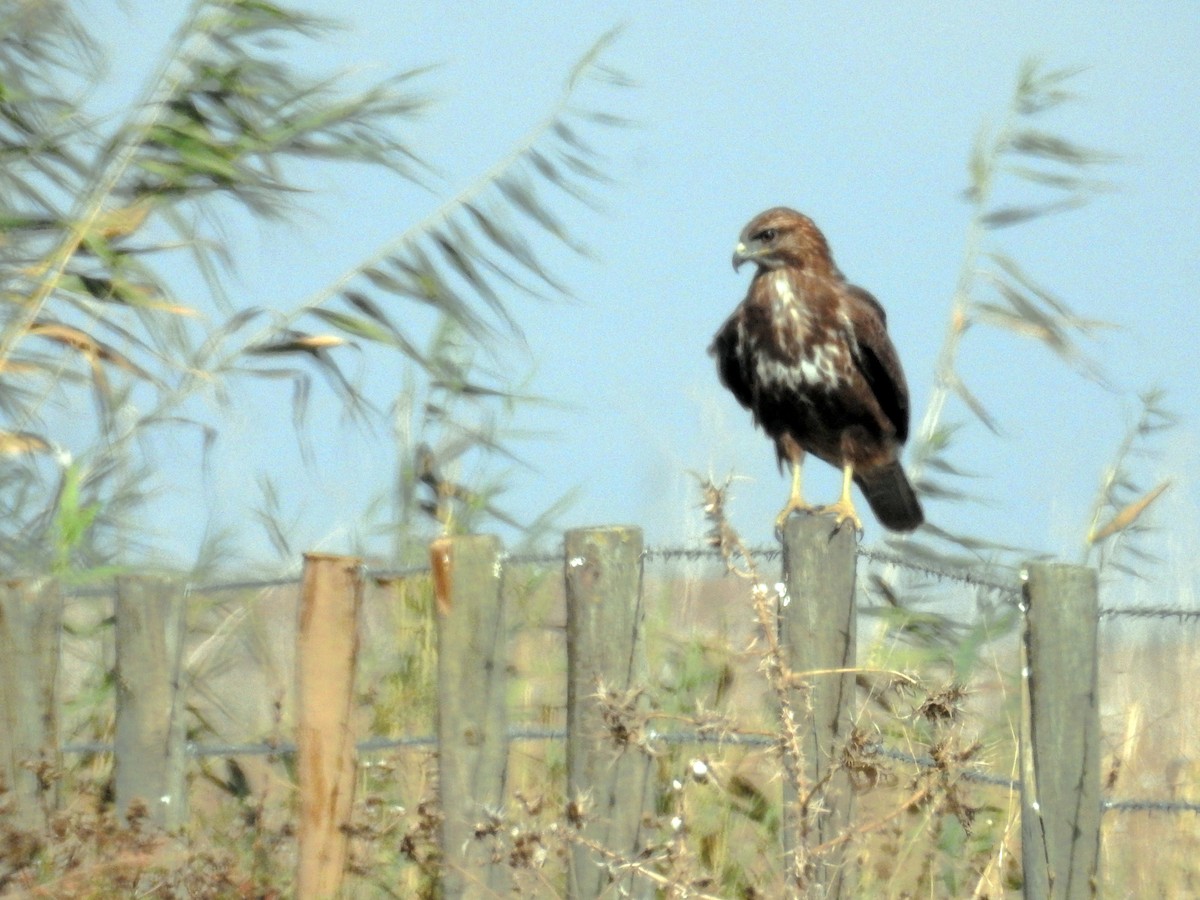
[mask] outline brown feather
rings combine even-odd
[[[901,365],[887,332],[886,315],[878,301],[866,291],[847,282],[834,263],[827,242],[810,218],[779,206],[757,216],[743,229],[733,264],[752,261],[758,266],[745,298],[717,332],[709,351],[716,357],[721,380],[775,443],[777,459],[798,464],[807,451],[835,466],[853,466],[857,481],[882,523],[893,530],[910,530],[923,520],[919,503],[897,460],[909,428],[909,396]]]

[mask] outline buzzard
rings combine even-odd
[[[899,359],[886,331],[886,313],[872,294],[847,282],[834,263],[826,239],[811,219],[789,208],[776,207],[759,214],[742,231],[733,258],[734,269],[751,260],[757,268],[746,297],[717,332],[709,352],[716,357],[720,379],[774,441],[779,466],[786,460],[792,467],[792,493],[776,520],[779,529],[793,511],[833,513],[839,527],[847,520],[862,529],[850,495],[851,481],[857,483],[879,521],[891,531],[910,531],[924,522],[921,506],[897,458],[909,428],[909,397]],[[801,493],[801,467],[806,451],[843,470],[841,499],[826,507],[807,507]]]

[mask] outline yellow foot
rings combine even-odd
[[[861,533],[863,529],[862,524],[851,501],[848,497],[843,497],[836,502],[813,510],[815,513],[826,515],[831,514],[835,515],[835,529],[839,529],[847,522],[852,522],[857,532]]]
[[[776,531],[781,534],[785,523],[789,516],[794,512],[799,512],[810,514],[821,511],[806,504],[799,496],[791,496],[784,507],[777,516],[775,521]]]
[[[842,491],[838,501],[815,510],[820,514],[833,514],[835,518],[835,530],[839,530],[845,522],[849,521],[853,523],[857,532],[861,534],[864,529],[851,500],[851,486],[853,479],[853,467],[847,463],[843,468],[843,476]]]
[[[792,482],[790,495],[787,502],[776,518],[775,523],[777,535],[782,535],[784,525],[788,517],[794,512],[802,512],[810,514],[816,511],[814,508],[804,503],[802,495],[801,476],[801,461],[804,453],[800,453],[799,458],[793,458],[791,465],[792,469]]]

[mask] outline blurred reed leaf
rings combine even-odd
[[[1065,88],[1067,83],[1088,69],[1084,65],[1050,70],[1036,57],[1029,57],[1021,63],[1018,73],[1013,105],[1022,116],[1033,116],[1067,102],[1080,99],[1080,95]]]
[[[447,315],[442,317],[424,352],[429,378],[409,377],[392,410],[397,462],[392,521],[379,529],[392,538],[394,562],[402,565],[425,560],[430,533],[454,534],[475,532],[485,522],[514,531],[513,552],[525,552],[549,535],[572,496],[570,492],[531,518],[514,513],[501,503],[516,471],[532,471],[517,448],[524,441],[545,436],[512,425],[518,409],[532,405],[547,406],[550,401],[524,393],[510,375],[490,364],[489,355],[470,338],[456,320]]]
[[[1103,164],[1109,164],[1120,160],[1115,155],[1087,148],[1058,135],[1031,128],[1023,128],[1010,134],[1003,149],[1008,152],[1032,157],[1043,161],[1057,163],[1070,167],[1084,167]],[[1060,183],[1052,178],[1044,183],[1056,186]],[[1041,180],[1036,173],[1033,180]]]
[[[35,434],[18,432],[0,431],[0,454],[43,453],[50,452],[51,447],[44,439]]]
[[[296,550],[292,545],[290,535],[294,532],[295,520],[287,520],[283,507],[283,499],[275,480],[266,474],[259,474],[258,485],[261,499],[253,514],[266,533],[281,562],[290,565],[294,564],[296,557]]]
[[[1150,505],[1155,502],[1170,485],[1170,480],[1163,482],[1117,511],[1106,523],[1089,534],[1087,539],[1089,544],[1096,544],[1114,535],[1127,530],[1137,522]]]
[[[979,220],[984,227],[991,229],[1008,227],[1059,212],[1064,212],[1078,208],[1088,202],[1084,197],[1074,196],[1040,204],[998,207],[982,215]]]
[[[611,82],[611,70],[592,73],[600,52],[613,38],[613,33],[603,36],[573,71],[555,108],[522,139],[512,152],[426,217],[381,247],[295,311],[294,317],[304,317],[335,303],[377,311],[371,316],[382,325],[380,315],[390,301],[416,300],[452,317],[465,332],[477,340],[494,339],[497,326],[514,336],[521,332],[505,298],[506,289],[515,288],[533,298],[569,294],[566,286],[545,267],[518,221],[520,217],[579,254],[587,254],[586,247],[574,237],[543,191],[552,187],[575,199],[590,202],[585,185],[600,175],[601,156],[580,136],[596,118],[594,108],[580,105],[577,92],[589,75]],[[408,337],[406,354],[414,358],[413,341]],[[348,333],[356,333],[356,326],[349,323]]]
[[[1135,472],[1135,461],[1149,452],[1148,444],[1175,424],[1175,417],[1164,407],[1164,393],[1159,388],[1143,392],[1139,397],[1139,413],[1118,444],[1112,461],[1103,474],[1094,504],[1084,544],[1082,562],[1087,565],[1096,554],[1096,563],[1103,575],[1107,569],[1140,578],[1145,577],[1145,563],[1158,561],[1156,557],[1138,546],[1137,539],[1150,531],[1144,517],[1170,486],[1170,479],[1162,480],[1150,488]]]
[[[960,370],[959,355],[976,326],[989,326],[1040,344],[1090,381],[1109,386],[1102,365],[1089,354],[1085,341],[1110,324],[1082,317],[995,241],[1003,229],[1029,225],[1046,217],[1078,208],[1112,186],[1093,172],[1118,160],[1114,155],[1086,147],[1048,127],[1041,118],[1077,98],[1070,85],[1082,68],[1049,69],[1033,58],[1021,64],[1010,105],[999,127],[980,130],[968,157],[969,186],[963,193],[973,212],[966,240],[966,255],[952,301],[946,337],[937,362],[931,399],[912,443],[912,478],[926,498],[957,502],[980,499],[957,486],[965,469],[953,460],[958,426],[947,428],[944,421],[949,400],[957,400],[969,417],[998,437],[1005,430]],[[935,538],[986,555],[1010,551],[986,540],[927,529],[903,543],[906,552],[925,538]]]
[[[1034,551],[937,526],[939,503],[982,502],[977,492],[967,490],[963,480],[976,477],[956,459],[963,423],[946,421],[950,401],[957,401],[969,421],[980,424],[994,435],[1003,436],[1003,428],[965,377],[958,361],[968,334],[978,334],[987,325],[1043,346],[1083,378],[1113,391],[1104,367],[1088,343],[1113,325],[1080,314],[997,241],[1008,229],[1033,225],[1048,217],[1078,209],[1114,187],[1101,173],[1119,158],[1088,146],[1054,130],[1044,119],[1078,97],[1071,87],[1081,68],[1050,69],[1033,59],[1022,64],[1010,105],[999,127],[981,129],[969,153],[967,165],[969,184],[963,195],[972,208],[963,264],[953,296],[945,340],[938,358],[930,401],[912,442],[911,479],[927,502],[928,523],[913,536],[888,538],[888,544],[909,560],[927,563],[933,570],[949,565],[1010,564],[1018,554],[1028,559]],[[1142,414],[1126,436],[1101,486],[1089,526],[1084,558],[1099,552],[1101,569],[1137,573],[1152,557],[1135,540],[1145,529],[1144,517],[1166,488],[1165,482],[1149,489],[1131,475],[1129,460],[1154,432],[1170,424],[1156,391],[1142,396]],[[910,605],[937,592],[937,581],[886,568],[872,577],[873,592],[889,604]]]
[[[239,253],[221,229],[222,215],[282,218],[302,193],[302,163],[369,164],[432,191],[438,171],[417,152],[406,127],[428,109],[428,68],[417,66],[364,89],[351,89],[342,75],[312,75],[293,61],[304,58],[304,41],[321,39],[333,24],[268,0],[196,0],[161,56],[161,63],[123,119],[94,120],[86,106],[103,74],[102,58],[70,4],[61,0],[0,0],[0,300],[0,430],[12,451],[0,453],[1,558],[35,551],[61,485],[61,471],[41,461],[48,447],[70,444],[100,505],[87,553],[140,546],[134,537],[115,542],[99,535],[106,529],[138,529],[129,512],[147,497],[155,460],[145,436],[155,429],[191,427],[207,449],[220,431],[204,402],[235,403],[243,382],[280,382],[291,387],[291,417],[304,453],[315,374],[354,421],[369,424],[378,412],[343,366],[376,353],[396,354],[431,382],[428,418],[476,451],[513,456],[486,416],[452,429],[459,402],[509,404],[519,397],[503,377],[479,381],[422,348],[429,324],[410,315],[413,303],[428,307],[464,340],[498,358],[508,338],[521,337],[513,294],[546,299],[567,295],[566,285],[542,262],[538,246],[546,237],[582,254],[587,249],[568,226],[559,199],[597,206],[590,189],[607,182],[594,136],[628,123],[601,106],[588,90],[630,84],[602,59],[616,32],[603,35],[571,71],[557,104],[508,155],[330,284],[297,303],[260,306],[232,301],[226,282]],[[188,265],[207,287],[207,296],[182,296],[175,286]],[[95,415],[78,416],[83,395],[91,396]],[[478,509],[505,521],[488,502]]]

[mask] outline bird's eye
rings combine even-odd
[[[774,241],[777,235],[776,229],[772,228],[766,228],[757,233],[754,237],[755,240],[768,243]]]

